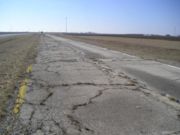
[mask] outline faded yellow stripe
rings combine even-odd
[[[26,71],[26,73],[31,73],[32,71],[32,65],[28,66],[28,67]]]
[[[27,85],[29,81],[29,79],[25,78],[22,82],[20,87],[19,90],[15,105],[13,109],[13,113],[17,114],[20,110],[21,107],[24,102],[25,95],[27,90]],[[28,66],[28,67],[26,71],[28,73],[30,73],[32,70],[32,65]]]

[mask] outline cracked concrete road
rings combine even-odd
[[[85,135],[173,135],[180,134],[180,121],[178,116],[179,110],[172,106],[166,104],[158,98],[161,95],[154,96],[148,89],[126,75],[120,69],[116,70],[106,64],[110,59],[97,53],[95,53],[78,48],[62,38],[57,39],[50,36],[42,36],[41,43],[39,47],[39,51],[36,62],[33,66],[33,70],[31,76],[28,90],[25,98],[25,102],[22,107],[18,118],[14,126],[12,134],[15,135],[23,134],[28,135]]]

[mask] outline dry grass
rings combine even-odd
[[[81,41],[95,45],[100,46],[114,50],[119,51],[130,54],[131,55],[135,55],[141,57],[145,59],[150,59],[159,61],[175,65],[180,66],[180,41],[175,41],[161,40],[153,39],[133,38],[122,37],[102,36],[76,36],[64,35],[64,37],[69,38],[75,40]]]
[[[39,42],[39,35],[25,35],[27,36],[23,36],[13,37],[4,39],[0,39],[0,115],[1,117],[5,115],[6,111],[6,109],[7,101],[14,96],[15,85],[16,86],[17,85],[20,78],[23,74],[24,73],[26,68],[30,61],[31,60],[32,60],[36,53],[35,49],[37,45]]]

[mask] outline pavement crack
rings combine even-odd
[[[50,92],[40,103],[40,105],[45,105],[45,103],[53,94],[53,92]]]
[[[35,113],[35,111],[34,109],[31,113],[29,120],[30,121],[31,121]]]
[[[109,84],[113,84],[114,80],[117,78],[122,78],[127,80],[128,81],[132,82],[131,78],[125,75],[124,73],[120,72],[116,72],[108,65],[100,59],[90,59],[93,61],[89,61],[87,60],[88,63],[92,63],[96,68],[97,66],[97,69],[101,71],[107,76],[108,76],[108,78]],[[130,83],[124,84],[122,85],[127,85],[134,86],[137,84],[133,82],[134,83]]]
[[[89,101],[89,103],[92,103],[94,99],[100,97],[103,93],[105,91],[109,89],[107,87],[106,89],[100,90],[98,92],[95,96],[90,98]]]
[[[61,59],[57,60],[53,60],[45,62],[40,63],[43,64],[49,64],[61,62],[67,62],[68,63],[73,62],[77,62],[77,59]]]
[[[44,71],[51,73],[53,73],[59,76],[60,76],[60,73],[56,71],[49,70],[49,67],[51,66],[47,66],[47,67]]]
[[[166,135],[179,135],[180,134],[180,130],[178,131],[174,131],[167,133],[163,134]]]
[[[178,79],[174,79],[174,81],[179,81],[180,79],[180,78],[176,78]]]
[[[67,135],[67,132],[65,128],[61,126],[61,124],[55,120],[53,118],[52,121],[53,121],[55,126],[56,126],[61,130],[63,135]]]
[[[78,119],[71,115],[67,115],[67,118],[71,121],[71,125],[75,126],[76,129],[80,132],[87,132],[93,134],[94,134],[95,131],[86,126],[81,123]]]
[[[73,105],[72,110],[74,111],[78,109],[80,107],[86,106],[90,103],[88,102],[89,103],[85,103]]]
[[[33,80],[32,85],[36,85],[40,87],[41,88],[48,87],[48,82],[38,78],[39,79],[31,78],[32,82]]]
[[[67,117],[71,122],[71,125],[74,125],[76,129],[80,132],[87,132],[93,134],[95,133],[95,131],[86,126],[84,126],[79,120],[74,117],[73,116],[73,115],[68,114]],[[81,107],[86,107],[88,105],[93,103],[93,100],[103,95],[104,91],[108,90],[110,88],[103,88],[105,89],[98,90],[97,94],[96,94],[92,97],[91,97],[87,100],[89,101],[84,103],[78,104],[76,104],[72,106],[72,113],[73,113],[78,109]]]
[[[69,83],[55,84],[46,84],[48,85],[43,87],[46,87],[50,88],[63,87],[78,86],[101,86],[99,87],[108,86],[122,86],[127,84],[115,83],[106,83],[108,84],[104,83],[100,84],[85,82],[86,83],[82,82],[78,82],[76,83]],[[127,85],[129,85],[128,83]]]
[[[103,89],[98,91],[96,95],[92,97],[91,97],[87,100],[89,101],[84,103],[78,104],[76,104],[72,106],[72,110],[73,112],[77,110],[78,108],[87,106],[88,105],[94,102],[92,101],[96,98],[100,97],[103,93],[105,91],[109,89],[110,88],[105,88]]]

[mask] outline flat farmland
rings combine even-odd
[[[180,41],[175,41],[159,39],[155,39],[135,38],[122,37],[104,36],[89,36],[63,35],[64,37],[72,39],[78,41],[80,41],[95,45],[99,46],[113,50],[120,51],[128,54],[133,55],[146,59],[154,60],[178,66],[180,66]]]

